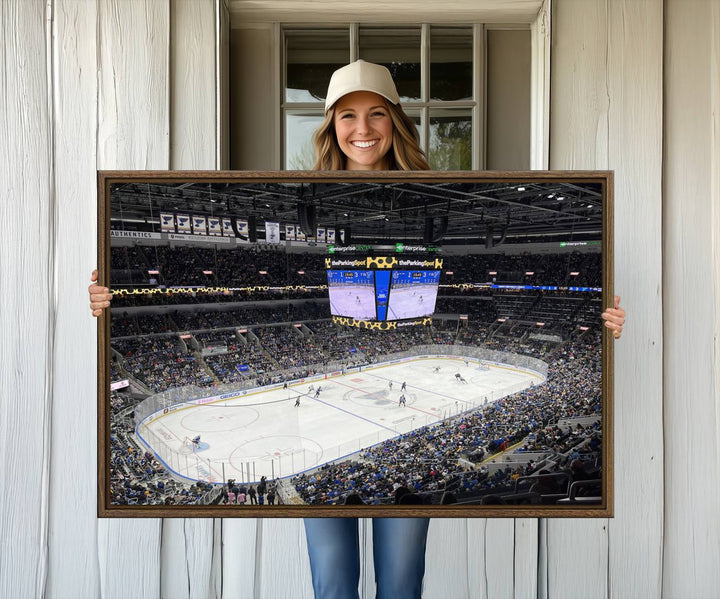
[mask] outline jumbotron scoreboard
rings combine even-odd
[[[330,310],[335,322],[352,326],[381,329],[420,324],[429,324],[435,309],[443,260],[439,257],[399,256],[333,256],[325,259],[327,275]]]

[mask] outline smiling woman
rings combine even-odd
[[[419,143],[419,136],[413,122],[403,110],[390,72],[383,66],[359,60],[337,70],[331,78],[325,104],[326,117],[313,137],[317,158],[313,170],[429,170],[429,166]]]
[[[380,95],[367,91],[358,91],[346,95],[338,101],[334,111],[334,123],[337,140],[341,150],[346,155],[346,170],[389,170],[389,161],[386,155],[392,144],[392,124],[386,102]]]

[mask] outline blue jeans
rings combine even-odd
[[[373,518],[373,551],[377,599],[420,599],[425,565],[425,552],[429,518]],[[316,599],[359,599],[358,588],[360,570],[358,518],[306,518],[304,521],[312,574],[312,583]]]

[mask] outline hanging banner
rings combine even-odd
[[[296,228],[296,240],[301,241],[305,241],[306,239],[305,233],[304,233],[299,225],[297,225]]]
[[[344,243],[345,241],[345,233],[344,229],[340,229],[339,232],[339,236],[341,243]]]
[[[249,242],[249,226],[247,220],[240,219],[236,219],[236,228],[238,236],[242,242]]]
[[[288,241],[293,241],[296,239],[295,232],[295,225],[290,225],[286,224],[285,227],[285,239]]]
[[[232,220],[227,218],[222,218],[222,232],[224,236],[234,237],[235,235],[232,225]]]
[[[267,244],[280,244],[280,224],[276,222],[265,221],[266,241]]]
[[[326,240],[328,244],[334,244],[335,242],[335,230],[333,229],[328,228],[326,232]]]
[[[317,230],[317,242],[321,243],[325,243],[326,239],[326,229],[323,227],[318,227]]]
[[[191,228],[190,219],[189,215],[183,214],[176,214],[177,230],[178,233],[191,233]]]
[[[192,222],[193,234],[198,235],[207,235],[207,222],[205,216],[199,216],[193,215]]]
[[[222,236],[221,225],[220,218],[214,217],[208,217],[208,234],[211,236]]]
[[[174,214],[168,213],[160,213],[161,232],[166,233],[176,233],[175,224],[175,218]]]

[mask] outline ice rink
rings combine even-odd
[[[365,367],[360,371],[325,379],[291,383],[286,390],[281,387],[252,390],[231,399],[219,400],[201,405],[185,405],[165,414],[159,413],[148,418],[138,430],[140,435],[172,470],[189,478],[222,482],[230,478],[245,482],[255,482],[263,475],[269,478],[289,476],[345,456],[423,426],[435,423],[545,381],[541,375],[503,365],[490,365],[489,370],[482,370],[476,361],[453,357],[431,357],[414,359],[394,364]],[[201,435],[200,447],[194,449],[185,441]],[[405,395],[406,406],[399,406],[400,395]],[[148,439],[162,439],[161,443],[151,443]],[[320,393],[315,397],[319,385]]]

